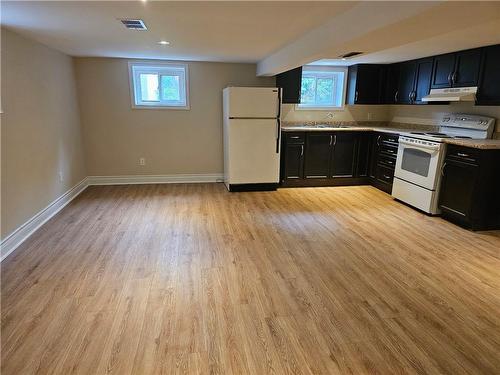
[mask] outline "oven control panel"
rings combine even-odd
[[[399,143],[405,145],[413,145],[422,147],[435,150],[439,150],[441,146],[441,143],[437,142],[428,141],[428,140],[419,139],[403,136],[402,135],[399,139]]]

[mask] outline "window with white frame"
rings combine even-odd
[[[344,107],[347,76],[347,68],[343,67],[321,66],[304,66],[302,73],[301,96],[300,104],[296,105],[298,109],[323,109],[325,110],[340,109]]]
[[[132,104],[134,108],[161,108],[184,109],[189,109],[188,84],[188,68],[186,64],[154,63],[129,63],[129,70],[131,86]]]

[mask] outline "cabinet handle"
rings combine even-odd
[[[303,156],[304,152],[304,145],[301,145],[301,155],[299,156]]]
[[[298,139],[301,137],[299,136],[292,136],[289,138],[294,139]]]
[[[334,136],[334,140],[333,144],[335,147],[336,143],[336,133]]]
[[[334,136],[330,135],[330,139],[329,146],[332,146],[333,141],[333,137]]]
[[[471,156],[468,154],[458,152],[457,155],[461,157],[466,157],[466,158]]]
[[[444,176],[445,174],[445,168],[447,164],[446,162],[445,162],[442,167],[441,172],[441,176]]]
[[[398,99],[398,93],[400,92],[396,91],[394,97],[394,102],[397,103]]]
[[[377,138],[377,142],[376,140],[377,146],[380,146],[380,142],[381,136],[380,134]]]
[[[414,91],[410,92],[408,96],[410,103],[412,102],[412,98],[413,92]]]
[[[451,77],[451,81],[453,86],[455,85],[457,77],[457,73],[456,71],[454,72],[453,73]]]
[[[358,100],[358,91],[356,91],[355,94],[355,102],[359,101]]]
[[[449,85],[451,86],[452,84],[452,77],[451,79],[453,72],[450,72],[447,78],[448,80]]]
[[[389,176],[384,174],[383,177],[388,180],[388,179],[392,178]]]

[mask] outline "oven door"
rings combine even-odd
[[[425,145],[413,143],[411,141],[401,137],[399,141],[399,145],[396,163],[395,173],[395,177],[425,188],[431,190],[435,190],[437,186],[439,178],[438,170],[440,161],[440,144],[431,144]]]

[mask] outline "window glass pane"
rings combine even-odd
[[[158,82],[158,74],[148,74],[140,73],[140,87],[141,101],[159,101]]]
[[[335,108],[339,108],[343,107],[344,103],[343,104],[345,85],[345,73],[343,68],[334,67],[330,69],[323,67],[313,67],[315,68],[304,67],[302,78],[301,93],[301,100],[298,106],[300,108],[324,109]]]
[[[333,78],[317,78],[317,89],[316,104],[321,105],[333,105],[334,101],[333,102],[334,91],[333,93],[334,86],[334,82]]]
[[[180,87],[179,76],[169,75],[161,75],[161,100],[170,101],[180,101],[181,99]]]
[[[143,64],[129,64],[129,71],[133,86],[131,92],[133,96],[132,101],[135,106],[144,108],[153,107],[173,107],[185,109],[189,109],[188,86],[188,70],[186,65],[168,64],[162,64],[156,65],[145,63]]]
[[[302,77],[301,90],[301,103],[306,104],[313,104],[315,103],[316,93],[316,79],[315,77],[311,77],[304,76]]]

